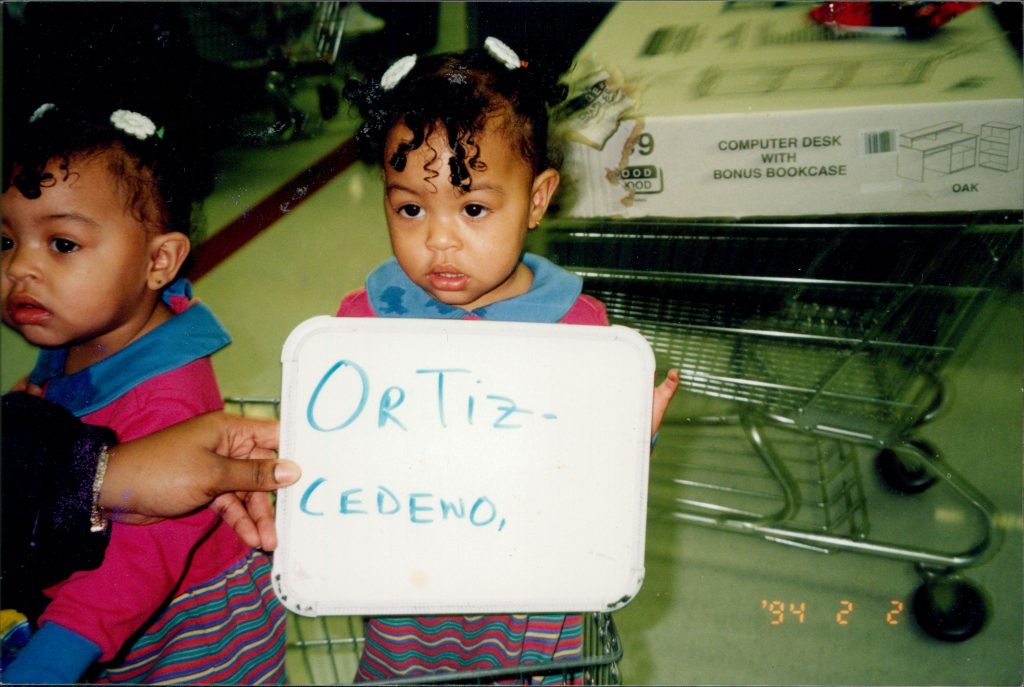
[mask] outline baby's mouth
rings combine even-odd
[[[18,325],[39,324],[50,317],[50,313],[40,304],[33,299],[28,297],[14,297],[8,303],[8,313],[12,321]]]
[[[443,291],[455,291],[464,289],[469,280],[468,276],[451,266],[444,265],[434,268],[429,272],[428,277],[431,284],[437,289]]]

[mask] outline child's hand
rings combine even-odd
[[[42,397],[43,395],[43,388],[29,382],[29,378],[26,376],[13,385],[10,390],[12,392],[23,392],[33,396]]]
[[[654,389],[652,421],[652,438],[656,435],[670,402],[674,396],[679,386],[680,380],[678,370],[673,368],[669,370],[663,382]]]

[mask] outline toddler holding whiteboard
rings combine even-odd
[[[472,319],[595,325],[608,325],[604,304],[581,292],[583,280],[539,256],[522,252],[527,232],[538,226],[561,180],[548,152],[548,108],[566,95],[556,76],[522,62],[512,49],[494,38],[486,39],[484,49],[421,58],[411,55],[394,62],[378,82],[354,84],[345,93],[359,108],[364,120],[356,138],[364,159],[383,166],[385,187],[384,205],[394,257],[370,273],[364,287],[343,297],[337,316]],[[577,614],[381,617],[368,620],[365,647],[356,680],[377,680],[455,670],[509,667],[545,661],[579,658],[582,652],[582,618]],[[674,370],[654,392],[654,430],[680,382]]]

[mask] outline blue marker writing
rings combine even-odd
[[[365,406],[369,391],[369,382],[366,372],[357,364],[350,361],[342,360],[334,364],[325,374],[317,384],[307,406],[307,420],[310,426],[318,431],[327,432],[335,431],[345,428],[359,416]],[[340,369],[347,366],[358,374],[361,386],[360,399],[355,410],[347,419],[332,427],[322,427],[314,417],[314,409],[321,393],[327,381]]]
[[[363,489],[357,488],[343,491],[340,497],[340,505],[339,512],[342,514],[366,514],[367,511],[355,509],[355,506],[361,505],[362,502],[357,499],[353,498],[353,495],[361,493]]]
[[[438,410],[440,422],[442,427],[447,427],[444,409],[444,377],[446,373],[467,373],[471,371],[464,369],[422,369],[416,370],[416,374],[437,374],[438,378],[437,386]]]
[[[304,492],[300,500],[300,511],[308,515],[319,516],[325,515],[322,511],[316,512],[310,510],[308,506],[309,500],[315,490],[326,481],[324,478],[316,478]]]
[[[432,506],[428,505],[421,505],[417,502],[422,499],[429,499],[433,495],[429,493],[412,493],[409,497],[409,512],[411,522],[421,524],[433,522],[433,518],[422,518],[418,513],[425,512],[429,512],[434,510]]]
[[[400,511],[400,504],[396,496],[387,488],[382,486],[378,486],[377,503],[377,509],[379,514],[386,515],[394,515]],[[386,511],[384,507],[385,497],[391,500],[391,509]]]
[[[400,406],[405,399],[405,392],[401,387],[393,386],[385,390],[381,397],[378,415],[378,427],[382,428],[388,420],[398,425],[401,429],[406,430],[405,425],[390,412]],[[397,393],[397,398],[392,395]]]
[[[500,429],[511,429],[520,428],[522,424],[504,424],[504,421],[515,413],[532,414],[532,411],[519,407],[513,399],[507,397],[492,395],[488,395],[486,399],[498,401],[503,401],[508,405],[499,405],[497,409],[504,413],[494,421],[493,427]]]

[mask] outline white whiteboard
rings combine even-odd
[[[297,326],[283,347],[281,455],[297,461],[304,471],[300,482],[279,492],[277,511],[278,546],[273,563],[274,588],[285,606],[303,615],[455,614],[611,610],[627,603],[642,584],[654,359],[647,340],[629,328],[504,322],[316,317]]]

